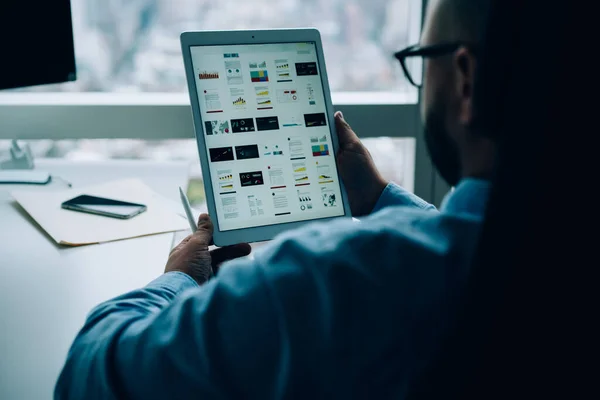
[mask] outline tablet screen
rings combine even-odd
[[[328,118],[316,47],[315,43],[300,43],[211,46],[191,46],[191,54],[204,132],[211,181],[219,226],[222,231],[341,216],[345,214],[336,164],[334,158],[330,126],[333,122]]]

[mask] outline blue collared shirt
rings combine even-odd
[[[427,364],[445,332],[469,273],[470,259],[476,246],[490,185],[482,180],[464,179],[445,200],[440,212],[424,201],[393,184],[388,185],[371,215],[357,223],[345,219],[334,222],[317,223],[283,235],[254,256],[230,262],[212,281],[200,287],[187,275],[175,272],[163,275],[145,287],[101,304],[92,311],[72,346],[55,390],[56,398],[83,399],[110,398],[150,399],[208,398],[212,399],[347,398],[402,398],[412,378]]]

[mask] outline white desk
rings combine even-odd
[[[174,234],[165,234],[105,244],[73,248],[60,248],[14,203],[8,192],[16,187],[0,185],[0,400],[24,400],[51,399],[55,383],[70,345],[89,311],[98,303],[146,284],[162,273]],[[38,169],[44,169],[69,181],[76,187],[127,177],[138,177],[157,192],[178,202],[178,186],[186,187],[188,168],[186,163],[156,163],[136,161],[119,161],[83,163],[43,160],[36,162]],[[64,183],[57,181],[51,184],[64,187]],[[35,190],[45,190],[49,186],[38,186]]]

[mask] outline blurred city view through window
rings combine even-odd
[[[78,80],[72,83],[39,87],[35,91],[166,92],[186,92],[186,84],[179,40],[180,32],[191,30],[211,30],[316,27],[321,32],[331,89],[335,92],[376,91],[412,91],[404,78],[397,62],[392,56],[394,52],[417,41],[420,28],[421,0],[151,0],[71,0],[78,74]]]
[[[317,27],[321,33],[331,90],[335,92],[406,92],[414,90],[405,79],[398,63],[391,54],[419,40],[422,0],[136,0],[71,0],[72,7],[78,78],[75,82],[17,90],[31,92],[178,92],[185,93],[187,89],[179,39],[181,31],[195,30]],[[41,140],[30,142],[36,157],[57,157],[75,160],[90,160],[124,158],[167,160],[188,160],[197,166],[198,154],[194,140],[71,140],[65,141]],[[364,140],[377,164],[386,177],[412,190],[414,177],[415,140],[402,138],[374,138]],[[9,142],[0,140],[0,159],[8,154]]]

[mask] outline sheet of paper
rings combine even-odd
[[[13,197],[46,232],[59,244],[72,246],[101,243],[149,235],[184,230],[189,228],[187,220],[173,210],[161,196],[156,193],[141,181],[136,179],[125,179],[94,186],[57,191],[17,191],[10,193]],[[65,201],[83,194],[143,204],[147,205],[147,211],[128,220],[123,220],[62,209],[61,204]]]

